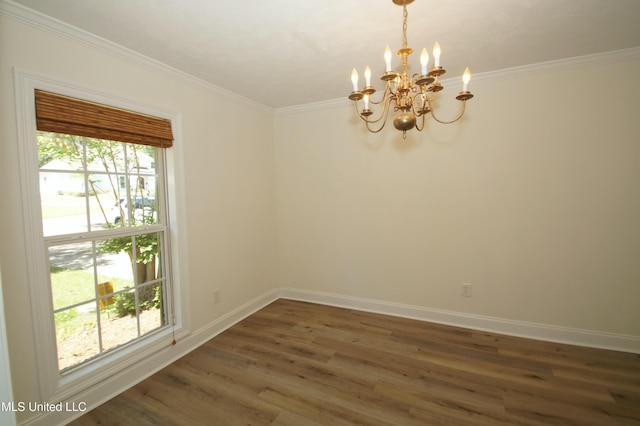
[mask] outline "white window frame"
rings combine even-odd
[[[34,328],[34,343],[36,347],[41,401],[54,402],[69,399],[91,386],[114,376],[170,346],[173,339],[179,339],[190,333],[190,324],[187,307],[188,291],[186,236],[186,209],[183,197],[183,168],[181,144],[181,114],[111,95],[16,68],[14,69],[20,163],[25,242],[29,263],[28,278]],[[175,142],[172,148],[165,149],[163,157],[166,176],[167,233],[169,261],[166,268],[171,277],[171,288],[173,301],[168,308],[168,327],[140,338],[122,347],[109,352],[65,372],[59,371],[48,265],[48,258],[42,226],[42,214],[40,201],[36,119],[34,93],[36,89],[47,91],[171,120]]]

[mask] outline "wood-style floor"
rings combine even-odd
[[[640,425],[640,355],[543,342],[357,311],[281,299],[249,317],[161,371],[75,421],[74,425],[353,425],[514,425]]]

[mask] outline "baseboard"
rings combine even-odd
[[[57,411],[47,412],[29,419],[20,425],[39,426],[64,425],[88,412],[154,374],[197,348],[235,324],[271,303],[279,298],[279,292],[276,288],[259,296],[187,335],[174,346],[168,347],[101,382],[75,397],[64,401],[64,407],[72,407],[79,411]]]
[[[71,421],[128,389],[184,356],[240,321],[280,298],[302,301],[383,314],[527,338],[569,344],[635,353],[640,353],[640,337],[627,335],[605,333],[541,324],[509,320],[384,301],[322,292],[287,288],[270,290],[193,332],[179,341],[176,346],[169,347],[92,387],[85,392],[65,402],[69,407],[83,407],[84,411],[70,412],[49,412],[27,420],[23,425],[62,425]]]
[[[280,298],[310,302],[413,319],[520,337],[553,342],[634,353],[640,353],[640,336],[608,333],[543,324],[510,320],[500,318],[462,313],[431,308],[337,294],[297,289],[284,288],[279,291]]]

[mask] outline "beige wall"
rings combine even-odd
[[[351,105],[276,116],[275,125],[279,253],[278,274],[280,286],[380,300],[454,312],[603,332],[640,336],[640,145],[640,109],[638,105],[640,60],[586,67],[471,83],[475,94],[462,121],[447,127],[430,121],[428,131],[409,133],[406,142],[392,127],[377,135],[366,134]],[[472,298],[461,298],[462,282],[473,284]],[[442,98],[453,98],[460,88],[453,83]]]
[[[182,241],[189,254],[187,269],[190,280],[190,310],[192,330],[196,330],[252,299],[276,287],[274,174],[273,167],[272,112],[220,95],[179,78],[122,60],[99,50],[0,16],[0,103],[2,113],[0,117],[0,190],[0,260],[6,308],[9,349],[16,401],[39,401],[27,275],[29,261],[25,257],[18,148],[12,66],[95,90],[181,114],[182,134],[176,142],[183,144],[185,204],[188,240]],[[212,305],[214,288],[221,289],[221,303]],[[20,413],[23,419],[29,413]]]

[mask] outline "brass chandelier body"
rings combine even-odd
[[[461,102],[461,109],[457,116],[451,120],[447,121],[439,119],[434,113],[433,102],[443,87],[438,79],[447,71],[439,64],[440,54],[440,47],[436,41],[433,52],[434,58],[434,67],[427,72],[428,56],[427,49],[423,49],[421,56],[421,74],[416,73],[410,76],[408,70],[408,57],[414,52],[407,44],[407,5],[415,0],[393,0],[394,4],[403,6],[402,48],[396,52],[401,59],[401,72],[397,73],[391,69],[391,52],[388,45],[385,52],[386,72],[380,77],[385,83],[384,91],[380,100],[373,100],[372,95],[377,92],[371,85],[370,80],[371,72],[368,66],[365,71],[365,86],[362,90],[358,90],[357,82],[358,78],[357,71],[353,69],[352,76],[353,90],[348,98],[353,101],[358,115],[366,124],[367,130],[375,134],[382,130],[385,126],[391,105],[396,113],[393,121],[395,128],[402,131],[405,138],[407,131],[415,127],[419,131],[424,130],[425,118],[429,113],[438,122],[442,124],[449,124],[458,120],[463,116],[467,100],[471,99],[474,95],[467,90],[470,76],[468,67],[463,76],[463,89],[455,98]],[[380,105],[382,109],[378,117],[372,117],[371,105]],[[364,105],[360,110],[360,100]]]

